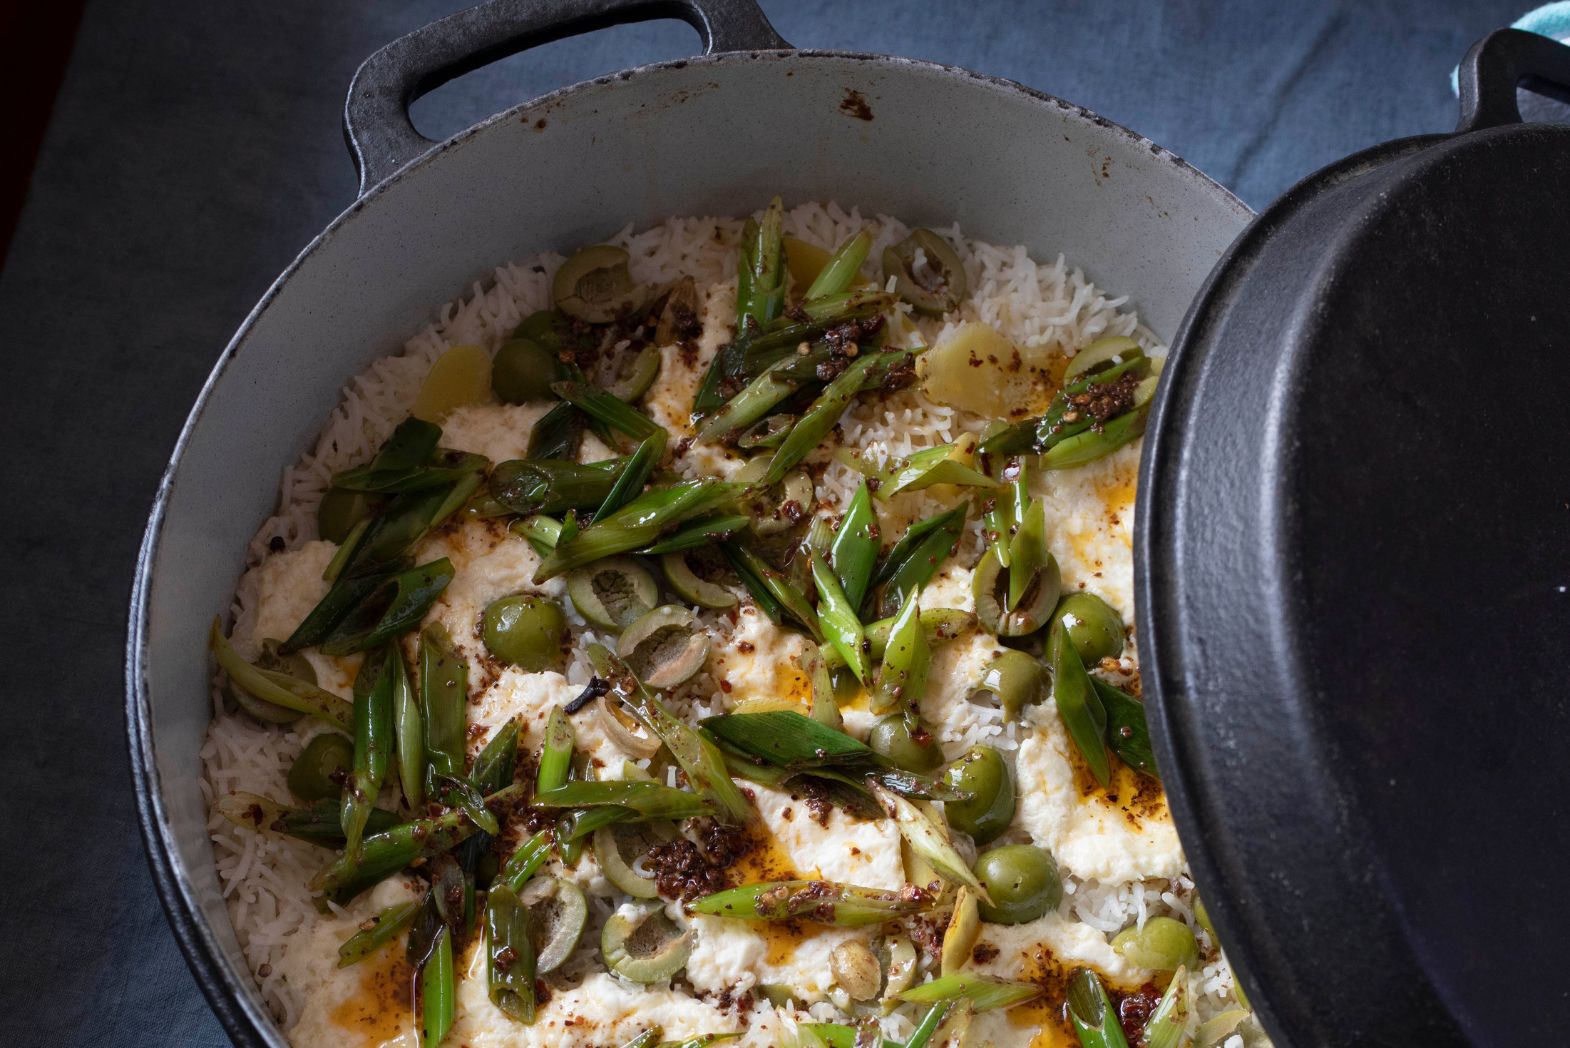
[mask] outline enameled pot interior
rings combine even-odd
[[[154,860],[176,928],[214,1005],[237,1038],[282,1042],[249,978],[221,898],[208,839],[199,754],[210,710],[206,630],[213,616],[227,611],[249,537],[275,505],[279,475],[312,441],[349,377],[427,324],[438,306],[467,292],[499,263],[548,248],[567,249],[674,215],[732,215],[752,210],[778,192],[788,203],[831,199],[917,224],[950,225],[996,243],[1021,243],[1047,264],[1061,252],[1107,290],[1128,294],[1147,325],[1169,340],[1208,271],[1251,216],[1238,200],[1162,149],[1079,109],[1000,81],[898,58],[790,52],[728,55],[657,66],[566,90],[491,120],[426,156],[352,207],[300,257],[254,312],[218,365],[188,424],[150,525],[131,623],[130,705],[133,751]]]

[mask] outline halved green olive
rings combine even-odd
[[[1160,971],[1174,971],[1183,966],[1194,966],[1198,959],[1198,949],[1194,934],[1184,922],[1166,916],[1148,918],[1143,927],[1129,927],[1118,933],[1111,941],[1112,948],[1135,966]]]
[[[767,417],[742,432],[736,439],[737,446],[746,450],[778,447],[795,427],[797,416],[786,414],[775,414]]]
[[[602,388],[622,401],[631,402],[644,395],[654,382],[661,367],[662,357],[658,346],[649,342],[634,352],[623,352],[612,354],[607,362],[600,370],[596,377]]]
[[[1115,362],[1125,362],[1144,355],[1143,349],[1135,339],[1124,336],[1110,336],[1096,340],[1083,348],[1071,359],[1065,369],[1062,384],[1066,385],[1083,376],[1101,370]]]
[[[677,605],[665,605],[646,613],[626,628],[618,642],[617,651],[644,683],[653,688],[668,689],[685,682],[703,668],[710,650],[710,641],[706,631],[694,626],[695,619],[691,610]]]
[[[637,872],[634,868],[654,845],[672,840],[676,835],[675,825],[667,820],[653,820],[648,822],[611,824],[595,831],[592,838],[594,855],[602,871],[615,887],[633,897],[641,899],[654,899],[659,897],[654,879]]]
[[[1103,657],[1117,658],[1125,647],[1125,626],[1119,613],[1098,596],[1082,590],[1063,596],[1054,613],[1054,618],[1060,622],[1067,633],[1070,642],[1086,667],[1094,667]]]
[[[487,650],[499,660],[528,672],[553,670],[561,673],[567,663],[564,645],[567,635],[566,620],[559,606],[545,596],[518,594],[497,599],[485,609],[482,616],[482,637]]]
[[[655,344],[659,346],[669,345],[701,328],[699,299],[694,278],[684,277],[673,284],[666,296],[656,328]]]
[[[618,632],[649,612],[658,600],[658,589],[652,574],[637,561],[629,557],[610,557],[568,572],[567,591],[574,606],[584,618],[597,627]]]
[[[979,912],[984,921],[1002,924],[1019,924],[1037,919],[1058,906],[1064,893],[1055,858],[1045,849],[1032,845],[1006,845],[983,853],[976,862],[975,872],[992,901],[980,903]]]
[[[972,587],[978,621],[988,631],[1000,637],[1021,636],[1035,632],[1047,622],[1061,590],[1060,570],[1054,556],[1047,551],[1044,563],[1027,585],[1017,606],[1011,611],[1005,610],[1009,579],[994,546],[990,548],[977,564],[972,581]]]
[[[514,331],[511,337],[515,339],[526,339],[537,343],[553,353],[561,349],[572,333],[572,321],[559,311],[551,309],[542,309],[532,313],[524,319]]]
[[[935,737],[918,723],[914,725],[904,713],[896,712],[883,717],[873,725],[868,738],[869,747],[898,767],[908,771],[923,772],[932,770],[943,764],[943,753]]]
[[[606,921],[601,938],[602,957],[611,971],[634,982],[649,984],[670,979],[685,966],[693,945],[694,931],[690,928],[684,932],[668,917],[660,904],[645,902],[625,905]]]
[[[580,940],[587,920],[588,908],[584,893],[576,884],[558,877],[543,875],[534,878],[526,885],[519,900],[529,911],[531,919],[531,936],[534,940],[537,974],[545,974],[558,968],[568,959]]]
[[[686,552],[664,554],[660,560],[662,570],[671,589],[680,597],[701,607],[716,609],[732,608],[738,603],[737,598],[729,589],[701,578],[692,568]]]
[[[918,971],[919,955],[911,939],[903,934],[886,939],[879,952],[884,973],[883,996],[890,997],[906,990],[913,984]]]
[[[916,228],[903,240],[885,249],[882,259],[884,281],[893,276],[896,282],[896,293],[922,314],[941,315],[956,308],[968,292],[968,281],[960,257],[946,240],[930,229]]]
[[[270,638],[263,641],[260,654],[253,664],[259,668],[284,673],[314,685],[319,683],[313,666],[305,655],[297,652],[287,656],[278,654],[279,641]],[[249,715],[264,723],[277,724],[293,723],[303,717],[301,713],[258,698],[229,680],[228,690],[235,703]]]
[[[518,404],[552,398],[551,385],[557,378],[558,361],[555,353],[533,340],[525,338],[513,338],[503,343],[493,359],[491,378],[493,391],[505,403]]]
[[[970,835],[978,845],[989,843],[1005,831],[1014,816],[1016,795],[1015,786],[1007,764],[998,749],[978,743],[951,765],[945,774],[945,781],[956,789],[969,792],[972,796],[969,801],[950,801],[944,804],[944,812],[950,826]]]
[[[1037,658],[1024,651],[1008,649],[1001,652],[989,663],[971,694],[973,698],[988,694],[994,696],[1008,719],[1014,720],[1026,704],[1037,704],[1045,700],[1050,692],[1050,673],[1047,666]]]
[[[633,284],[628,268],[629,256],[624,249],[611,245],[596,245],[580,250],[565,261],[552,279],[552,294],[556,307],[564,313],[589,323],[602,324],[614,321],[618,315],[640,309],[648,300],[648,286]]]
[[[803,470],[792,470],[776,487],[753,491],[741,511],[753,517],[752,530],[760,536],[780,534],[795,527],[811,515],[816,499],[811,477]],[[736,482],[752,484],[762,481],[772,456],[760,455],[751,459],[731,478]]]
[[[318,530],[321,538],[337,544],[342,544],[361,521],[372,515],[381,503],[380,499],[367,493],[350,491],[337,488],[329,488],[320,501],[317,514]]]
[[[290,792],[301,801],[314,802],[340,796],[345,778],[351,772],[355,746],[347,736],[334,732],[326,732],[312,738],[305,746],[289,770],[286,780]]]

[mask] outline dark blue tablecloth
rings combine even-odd
[[[177,952],[150,884],[134,819],[122,735],[120,663],[126,598],[143,516],[188,405],[228,337],[276,274],[352,197],[355,181],[338,129],[342,94],[358,61],[385,42],[461,4],[431,0],[393,4],[101,0],[90,5],[0,285],[1,396],[11,547],[3,571],[0,748],[13,831],[0,912],[0,997],[8,1006],[0,1044],[205,1045],[224,1041]],[[1519,15],[1527,0],[1343,0],[1331,3],[1211,0],[939,3],[917,0],[764,0],[781,34],[798,45],[909,54],[1004,75],[1087,106],[1173,149],[1259,207],[1316,167],[1382,139],[1448,129],[1455,116],[1447,75],[1472,40]],[[417,106],[427,133],[450,133],[493,111],[550,88],[633,64],[691,53],[695,40],[686,26],[663,22],[555,44],[450,84]]]

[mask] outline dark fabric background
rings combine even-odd
[[[0,283],[0,444],[5,450],[11,552],[2,563],[0,749],[13,836],[1,906],[0,999],[9,1005],[0,1042],[19,1045],[208,1045],[224,1041],[174,945],[148,877],[134,816],[123,739],[121,660],[128,586],[147,506],[191,399],[233,330],[294,253],[352,199],[355,182],[338,126],[344,90],[357,63],[381,44],[463,3],[439,0],[393,3],[102,0],[90,3]],[[910,54],[1013,78],[1087,106],[1173,149],[1259,207],[1318,166],[1383,139],[1449,129],[1455,113],[1447,75],[1473,39],[1517,17],[1528,0],[1409,0],[1278,3],[1225,0],[940,3],[917,0],[763,0],[779,31],[796,45]],[[542,91],[626,66],[691,53],[696,39],[684,25],[660,22],[552,45],[452,83],[416,107],[422,129],[440,136]]]

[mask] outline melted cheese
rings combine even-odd
[[[1183,869],[1183,856],[1176,832],[1162,800],[1145,805],[1126,795],[1113,802],[1101,791],[1083,792],[1070,757],[1070,743],[1060,720],[1049,710],[1038,719],[1041,727],[1020,745],[1017,760],[1017,788],[1019,801],[1014,824],[1053,853],[1062,867],[1075,877],[1114,884],[1143,879],[1176,877]]]

